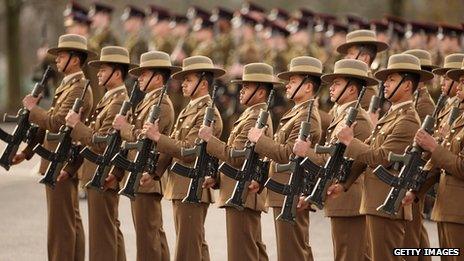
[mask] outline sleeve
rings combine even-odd
[[[448,172],[453,176],[462,180],[464,180],[464,163],[463,150],[457,155],[449,150],[445,148],[441,145],[440,145],[433,151],[431,160],[432,164],[437,167],[443,169]]]

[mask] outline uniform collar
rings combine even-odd
[[[105,100],[112,96],[114,94],[122,90],[125,90],[126,88],[127,87],[123,84],[106,92],[102,99],[103,100]]]
[[[350,106],[355,103],[356,103],[356,100],[352,100],[354,101],[348,102],[338,106],[336,111],[336,115],[340,115]]]
[[[208,96],[209,96],[209,94],[205,94],[207,95],[202,96],[190,101],[188,105],[188,107],[190,107],[194,106],[202,100]]]
[[[255,104],[249,107],[245,110],[245,112],[249,112],[255,109],[264,105],[265,107],[266,103],[262,102],[262,103]]]
[[[62,81],[63,84],[61,85],[65,85],[72,79],[76,76],[81,75],[83,75],[83,72],[82,71],[78,71],[78,72],[73,73],[65,76]]]
[[[314,100],[315,99],[310,99],[306,101],[296,105],[292,108],[292,111],[294,111],[298,110],[303,107],[308,105],[310,101]]]
[[[406,102],[397,103],[399,104],[392,105],[390,111],[392,112],[408,104],[412,104],[414,102],[410,101],[404,101]]]
[[[157,93],[161,92],[162,88],[163,87],[159,88],[158,88],[147,93],[146,94],[144,98],[144,101],[146,101],[152,98],[153,97],[155,97]]]

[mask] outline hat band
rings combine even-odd
[[[253,73],[251,74],[244,74],[242,80],[243,81],[248,81],[265,82],[274,82],[275,80],[273,76],[268,74]]]
[[[406,63],[395,63],[388,66],[387,69],[394,69],[411,70],[421,70],[420,66],[416,65],[418,64]]]
[[[71,48],[78,49],[87,50],[87,45],[84,43],[73,41],[62,41],[60,42],[59,43],[58,48]]]
[[[445,63],[443,67],[443,69],[457,69],[461,68],[462,62],[448,62],[450,63]]]
[[[377,42],[377,39],[369,36],[358,36],[353,38],[352,38],[348,40],[347,39],[347,43],[358,42]]]
[[[348,74],[350,75],[363,77],[367,77],[367,71],[359,69],[351,68],[336,68],[334,72],[334,74]]]
[[[100,58],[100,62],[117,63],[125,63],[129,64],[130,62],[129,57],[123,55],[113,54],[111,55],[105,55]]]
[[[194,70],[206,70],[215,69],[213,65],[209,63],[198,63],[190,65],[184,67],[183,70],[183,71]]]
[[[152,60],[142,61],[142,64],[141,62],[140,67],[170,67],[172,66],[170,61],[166,60],[158,59],[150,59]]]
[[[294,66],[290,67],[289,73],[290,72],[303,72],[314,73],[321,74],[321,68],[309,65],[297,65],[299,66]]]

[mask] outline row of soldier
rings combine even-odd
[[[128,184],[133,172],[138,172],[136,183],[140,185],[131,204],[137,239],[137,260],[168,260],[170,255],[163,226],[160,201],[163,197],[172,201],[176,236],[175,260],[209,260],[208,246],[205,240],[204,223],[209,205],[214,202],[213,189],[219,189],[218,205],[226,210],[228,260],[252,260],[267,259],[266,249],[261,238],[260,216],[271,207],[275,218],[278,260],[313,260],[309,241],[309,212],[316,206],[324,209],[331,222],[335,260],[359,260],[366,257],[376,260],[396,260],[392,253],[393,248],[428,246],[428,239],[421,216],[425,192],[440,179],[432,219],[438,222],[440,247],[455,247],[463,245],[461,234],[463,229],[462,208],[457,198],[462,194],[462,110],[463,54],[458,53],[447,56],[442,67],[434,66],[429,52],[417,49],[390,56],[387,68],[373,74],[369,68],[377,53],[390,47],[385,42],[379,41],[372,30],[356,30],[347,35],[345,43],[336,48],[345,58],[335,63],[333,72],[324,74],[322,61],[309,55],[292,58],[287,70],[274,76],[273,66],[263,63],[251,63],[244,66],[241,78],[232,82],[241,85],[239,101],[246,109],[235,122],[226,142],[220,140],[223,125],[220,113],[209,93],[217,79],[226,73],[205,56],[194,56],[183,59],[182,68],[172,65],[169,54],[157,50],[141,54],[139,66],[132,63],[127,49],[116,46],[103,47],[99,58],[89,49],[86,38],[71,34],[60,36],[58,47],[47,50],[49,54],[54,55],[57,68],[65,76],[56,89],[52,107],[48,111],[36,106],[41,98],[28,94],[23,100],[24,108],[30,112],[28,120],[40,128],[23,150],[9,159],[8,164],[17,164],[39,152],[38,146],[57,153],[63,141],[44,139],[45,131],[55,133],[67,130],[72,141],[96,154],[104,154],[109,146],[108,142],[97,142],[95,137],[117,132],[126,143],[137,142],[135,146],[127,146],[117,154],[123,155],[127,150],[128,167],[108,165],[102,187],[88,190],[89,220],[89,255],[91,260],[125,260],[124,239],[119,227],[118,213],[119,189]],[[84,259],[84,238],[77,197],[78,183],[87,184],[102,166],[78,155],[67,160],[50,157],[51,162],[42,159],[39,172],[48,175],[52,170],[54,186],[46,186],[48,213],[48,251],[50,260]],[[424,167],[430,174],[422,184],[408,190],[401,206],[388,214],[377,210],[389,193],[390,186],[377,177],[376,168],[382,166],[392,173],[402,173],[409,163],[400,168],[390,162],[389,153],[403,154],[409,145],[420,146],[429,161]],[[311,167],[298,174],[306,177],[297,184],[297,168],[305,160],[319,167],[331,161],[329,155],[313,152],[318,143],[329,145],[343,144],[346,148],[344,156],[353,159],[350,173],[343,179],[333,178],[324,190],[324,200],[315,200],[306,186],[311,186]],[[261,159],[256,164],[268,163],[270,180],[255,178],[247,182],[241,207],[230,203],[239,183],[232,179],[224,165],[217,166],[185,151],[194,146],[201,147],[206,154],[237,170],[243,170],[251,154],[234,157],[232,151],[249,149]],[[272,103],[266,102],[270,96],[278,89],[283,90],[289,107],[274,129],[270,118],[262,118]],[[164,87],[170,78],[181,80],[182,94],[189,100],[176,119],[172,103]],[[146,94],[127,116],[121,112],[124,102],[129,100],[125,79],[129,73],[138,78],[138,89]],[[88,59],[88,65],[98,71],[98,85],[105,93],[99,102],[94,101],[82,71]],[[434,74],[441,77],[442,97],[449,97],[448,102],[435,105],[425,86],[434,79]],[[329,113],[323,113],[315,99],[323,88],[328,89],[331,101],[335,104]],[[438,118],[437,131],[432,135],[419,126],[427,114]],[[369,108],[372,97],[385,99],[384,106]],[[145,153],[145,162],[154,161],[156,167],[147,169],[138,165]],[[185,200],[193,189],[199,202],[192,204]],[[156,144],[148,149],[140,149],[141,140]],[[81,98],[82,108],[71,108],[76,98]],[[191,183],[201,171],[203,177],[195,187]],[[345,123],[348,112],[355,108],[355,117]],[[282,171],[288,161],[301,163]],[[156,118],[149,112],[157,107],[159,114]],[[443,109],[433,111],[440,104],[444,105]],[[214,175],[218,166],[221,174]],[[187,174],[177,175],[186,169]]]
[[[238,95],[238,88],[233,84],[223,84],[240,76],[244,65],[253,62],[264,62],[272,64],[277,74],[285,70],[292,57],[308,55],[319,59],[325,65],[324,72],[331,72],[333,64],[344,55],[335,50],[345,40],[347,33],[356,29],[371,29],[375,31],[379,40],[389,44],[390,48],[378,54],[369,64],[373,72],[386,67],[387,59],[390,55],[411,49],[427,49],[432,55],[432,64],[442,64],[445,55],[461,51],[462,27],[446,24],[436,24],[405,20],[397,17],[388,16],[381,20],[368,21],[362,17],[347,15],[343,21],[332,15],[317,13],[305,8],[301,8],[292,14],[276,7],[269,11],[255,3],[246,1],[238,12],[219,7],[210,12],[198,6],[191,7],[186,15],[176,13],[161,6],[151,5],[146,10],[129,4],[122,14],[121,30],[113,31],[111,27],[114,7],[101,2],[94,2],[89,10],[73,1],[69,4],[64,14],[66,33],[78,34],[89,38],[89,47],[97,54],[104,45],[120,45],[128,49],[132,62],[137,63],[141,54],[149,50],[163,51],[170,54],[174,64],[179,65],[186,56],[203,55],[212,58],[219,67],[227,71],[220,88],[221,96],[221,115],[224,119],[225,133],[229,133],[242,108],[234,97]],[[181,96],[177,95],[180,85],[177,81],[172,81],[170,90],[177,115],[185,104]],[[282,94],[278,91],[273,112],[280,118],[286,109]],[[328,98],[328,93],[324,91],[320,95],[320,106],[326,110],[330,109],[331,104]],[[91,86],[96,87],[96,71],[84,69],[85,74],[91,81]],[[439,89],[429,87],[432,97],[436,100],[439,94]],[[46,66],[46,62],[41,64],[35,79],[39,78]],[[39,59],[45,61],[45,48],[41,48]],[[103,94],[98,90],[94,90],[94,98],[98,100]]]

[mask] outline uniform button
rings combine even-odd
[[[374,137],[373,136],[372,141],[375,141],[376,138]]]
[[[377,126],[377,129],[381,129],[381,126]]]
[[[183,119],[180,119],[179,122],[183,122]]]
[[[459,137],[457,137],[456,140],[459,141],[462,139]]]
[[[455,132],[454,128],[452,131],[451,129],[451,133],[455,133]]]

